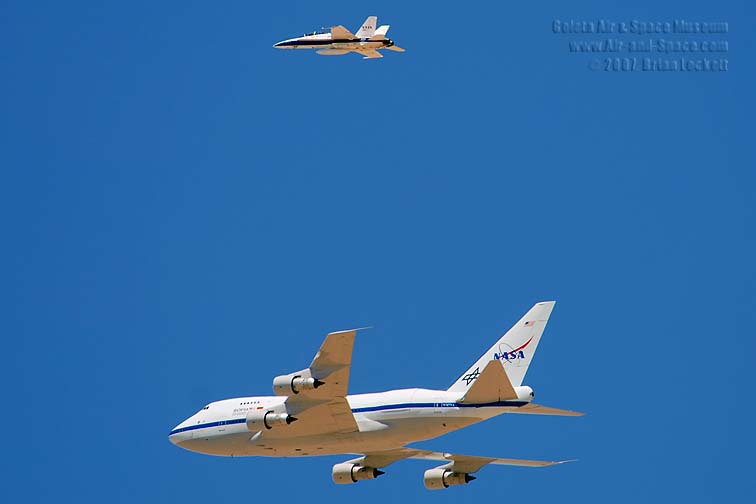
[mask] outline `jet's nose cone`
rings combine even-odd
[[[282,47],[283,42],[279,42],[275,44],[271,47],[275,48],[279,48],[279,49],[283,47],[283,45]]]

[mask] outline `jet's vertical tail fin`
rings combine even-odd
[[[366,38],[368,39],[372,37],[376,31],[377,16],[369,16],[363,23],[361,27],[357,32],[356,37],[361,39]]]
[[[390,27],[390,25],[382,25],[375,30],[375,32],[371,38],[371,40],[382,40],[386,38],[386,35]]]
[[[555,304],[554,301],[538,302],[508,331],[461,376],[451,386],[448,390],[458,392],[463,395],[467,392],[473,382],[484,370],[488,362],[493,359],[498,360],[502,363],[509,379],[514,387],[520,386],[536,351],[540,339]]]

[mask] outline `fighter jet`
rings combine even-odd
[[[272,47],[280,49],[317,49],[317,54],[333,56],[346,54],[350,52],[354,52],[362,55],[364,59],[374,59],[383,57],[379,50],[386,49],[403,53],[405,49],[396,46],[392,40],[385,36],[391,26],[383,25],[376,29],[377,16],[369,16],[364,22],[355,35],[342,25],[331,27],[329,31],[315,32],[298,37],[289,39],[277,43]]]

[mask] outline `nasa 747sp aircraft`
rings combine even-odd
[[[369,16],[355,35],[341,25],[332,27],[326,32],[315,32],[276,43],[273,47],[281,49],[317,49],[317,53],[323,55],[342,55],[352,52],[360,54],[366,59],[383,58],[379,50],[386,49],[403,53],[405,50],[395,45],[393,41],[385,36],[391,26],[383,25],[376,29],[377,21],[377,16]]]
[[[487,464],[539,467],[563,463],[557,462],[453,454],[408,447],[408,443],[430,439],[504,413],[580,416],[580,413],[533,404],[534,391],[522,383],[555,303],[549,301],[535,304],[529,311],[445,391],[414,388],[366,394],[347,395],[351,358],[356,330],[329,333],[308,368],[272,379],[275,396],[244,397],[213,402],[179,424],[169,434],[170,441],[185,449],[201,453],[224,456],[311,456],[350,453],[360,456],[332,466],[333,482],[347,484],[374,478],[385,473],[381,470],[396,461],[409,458],[440,461],[444,464],[424,472],[424,482],[427,489],[441,489],[467,483],[476,478],[471,475]]]

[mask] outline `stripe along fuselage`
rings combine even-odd
[[[330,33],[322,33],[320,34],[312,34],[285,40],[277,43],[272,47],[280,49],[328,49],[350,51],[382,49],[395,45],[391,39],[385,38],[381,40],[357,39],[333,39]]]

